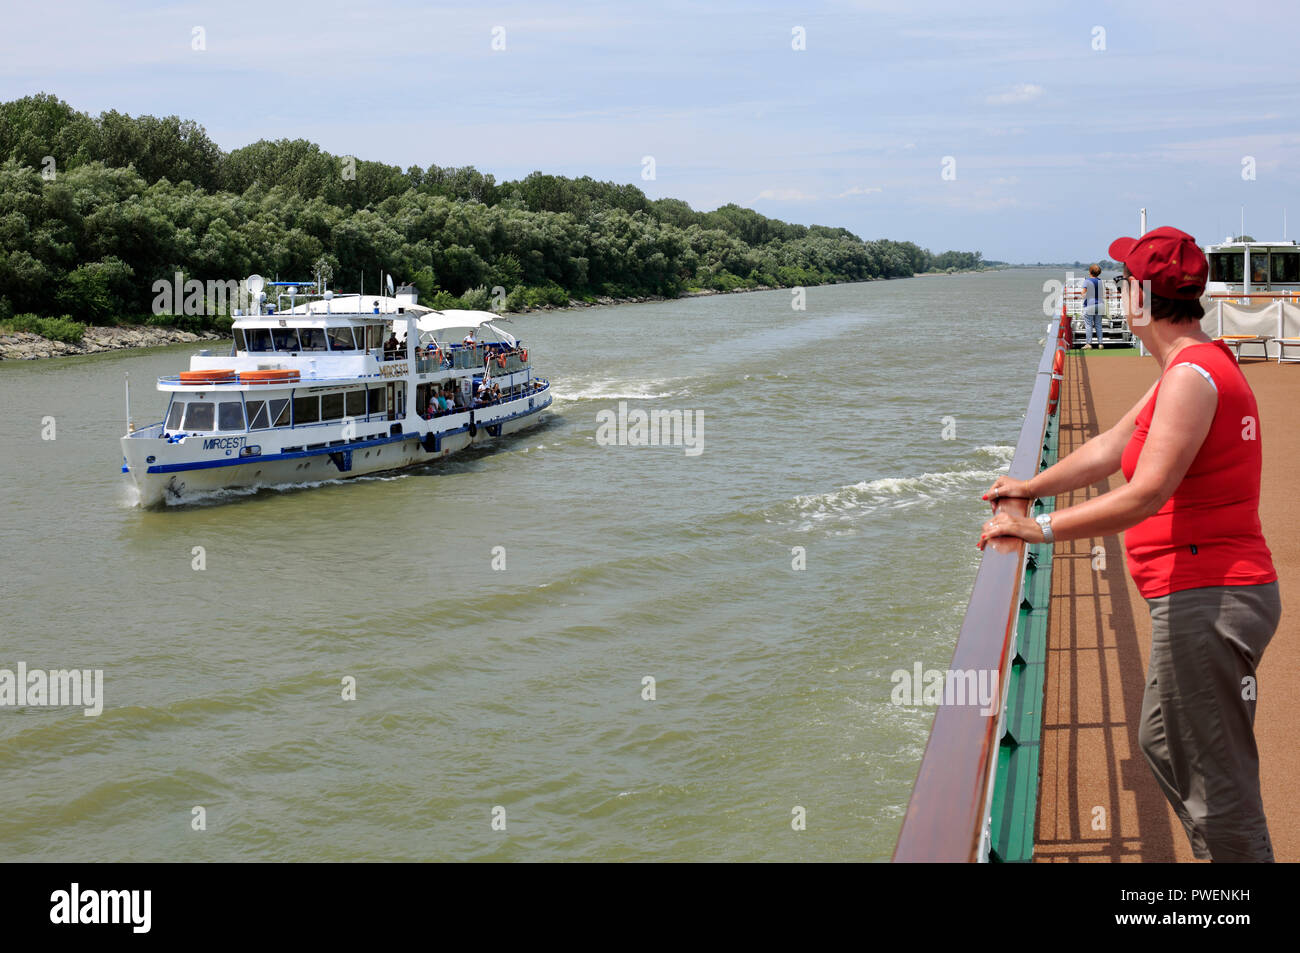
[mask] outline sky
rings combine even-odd
[[[473,166],[504,181],[538,171],[636,184],[652,198],[677,197],[704,211],[732,202],[787,221],[847,227],[861,237],[909,240],[934,250],[980,250],[987,259],[1021,262],[1087,261],[1105,256],[1111,238],[1137,233],[1140,207],[1147,207],[1149,226],[1175,225],[1207,244],[1240,231],[1268,240],[1300,234],[1300,5],[1283,2],[897,2],[753,3],[627,2],[425,3],[388,0],[165,2],[161,0],[0,3],[0,101],[45,91],[94,116],[105,110],[193,119],[226,151],[266,138],[306,138],[334,153],[400,165]]]

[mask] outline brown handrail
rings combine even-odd
[[[893,856],[893,862],[978,862],[989,806],[991,776],[996,762],[1002,702],[1014,642],[1024,568],[1025,542],[1007,536],[989,542],[985,548],[949,670],[998,672],[995,714],[983,715],[977,705],[939,705]],[[1060,316],[1052,321],[1009,473],[1015,479],[1028,480],[1040,470]],[[1029,500],[1003,500],[997,509],[1023,516],[1028,510]]]

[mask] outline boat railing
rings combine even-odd
[[[990,815],[999,748],[1003,742],[1004,708],[1016,647],[1027,551],[1023,540],[1007,537],[991,540],[985,547],[948,672],[950,680],[957,673],[996,673],[993,713],[972,704],[939,705],[893,855],[894,862],[977,862],[988,858]],[[1060,322],[1059,314],[1050,327],[1009,471],[1011,478],[1026,481],[1038,472],[1043,462]],[[997,510],[1023,517],[1029,510],[1030,500],[1004,499]]]
[[[131,438],[146,438],[155,439],[161,436],[163,432],[164,423],[160,421],[154,424],[132,430],[127,436]]]

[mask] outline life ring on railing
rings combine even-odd
[[[499,354],[496,359],[498,367],[504,369],[506,366],[507,360],[504,354]]]
[[[1050,386],[1048,408],[1049,414],[1055,414],[1058,409],[1061,380],[1063,379],[1064,359],[1065,351],[1058,346],[1053,360],[1052,381]]]
[[[520,355],[523,363],[527,363],[528,359],[528,352],[526,348],[521,350]]]
[[[182,383],[192,384],[201,383],[211,383],[234,382],[236,375],[236,371],[232,369],[222,369],[218,370],[190,371],[180,372],[179,379]]]

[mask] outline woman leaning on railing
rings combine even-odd
[[[1152,646],[1139,727],[1139,743],[1158,783],[1183,824],[1196,858],[1218,861],[1273,861],[1273,853],[1260,793],[1258,756],[1253,732],[1258,662],[1278,626],[1281,610],[1276,573],[1258,516],[1262,461],[1258,409],[1253,393],[1227,346],[1201,332],[1201,298],[1207,274],[1206,258],[1190,234],[1166,227],[1111,243],[1109,257],[1124,262],[1124,302],[1133,332],[1157,360],[1162,376],[1116,425],[1026,482],[999,477],[984,498],[1043,498],[1089,486],[1121,470],[1128,482],[1082,503],[1034,518],[998,513],[984,525],[980,546],[996,536],[1015,536],[1034,543],[1097,537],[1124,531],[1128,568],[1151,611]]]

